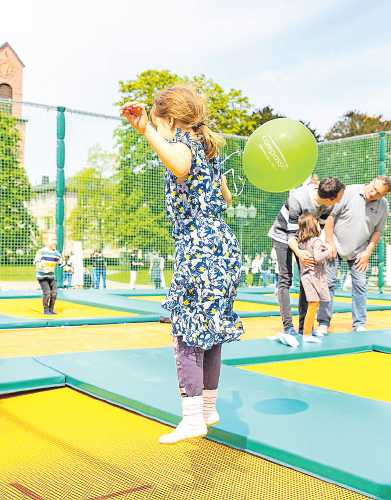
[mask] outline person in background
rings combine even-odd
[[[34,263],[36,267],[36,277],[43,293],[43,309],[45,315],[55,315],[54,309],[57,295],[57,286],[55,276],[55,270],[57,265],[63,268],[64,264],[61,255],[56,249],[57,240],[55,234],[49,233],[45,237],[46,241],[46,245],[38,251],[34,260]]]
[[[72,286],[73,268],[71,256],[67,255],[64,258],[64,265],[63,269],[64,273],[64,288],[71,288]]]
[[[391,177],[379,176],[366,185],[358,184],[348,186],[342,199],[334,209],[326,222],[325,228],[326,240],[333,248],[332,259],[327,266],[328,280],[331,298],[329,303],[321,304],[318,315],[318,334],[323,335],[327,332],[331,321],[333,297],[337,279],[337,271],[342,261],[346,261],[350,271],[352,291],[352,330],[358,332],[366,331],[367,303],[367,273],[370,258],[376,247],[386,223],[389,209],[388,201],[384,198],[391,190]]]
[[[259,281],[261,269],[261,257],[259,253],[257,253],[251,263],[251,269],[252,279],[252,286],[257,287],[255,286],[259,286]]]
[[[98,251],[94,250],[90,257],[90,259],[92,270],[92,287],[94,288],[98,288],[97,284],[96,286],[97,281],[97,277],[96,258],[97,252]]]
[[[84,263],[82,247],[82,243],[80,241],[76,242],[76,240],[73,244],[73,249],[70,255],[70,262],[72,266],[73,270],[72,281],[72,287],[78,289],[82,288],[84,283]]]
[[[137,271],[144,265],[142,261],[139,257],[139,253],[136,251],[131,254],[130,261],[130,289],[135,289],[135,287],[137,279]]]
[[[261,277],[262,287],[266,287],[267,286],[267,282],[269,267],[269,257],[265,251],[262,255],[261,260]]]
[[[165,258],[162,254],[160,257],[160,262],[161,280],[161,286],[162,288],[166,288],[165,276],[164,275],[165,262]]]
[[[242,287],[246,287],[248,286],[247,279],[251,265],[251,260],[249,256],[245,255],[243,259],[242,264],[240,270],[240,279],[239,286]]]
[[[160,257],[158,252],[153,252],[151,257],[149,270],[151,281],[153,282],[155,289],[160,289],[161,287],[161,267]]]
[[[95,253],[94,261],[93,265],[93,269],[95,269],[95,283],[94,288],[100,288],[100,282],[102,278],[102,288],[106,289],[106,278],[107,270],[106,261],[101,250],[96,252]]]

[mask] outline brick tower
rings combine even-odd
[[[23,101],[23,70],[25,66],[17,54],[8,42],[0,46],[0,111],[12,113],[18,120],[18,126],[21,138],[20,147],[20,155],[23,164],[24,141],[25,129],[25,121],[22,117],[22,105],[16,101],[8,105],[4,100]]]

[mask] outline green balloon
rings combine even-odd
[[[249,137],[244,150],[242,159],[244,172],[249,181],[255,186],[269,192],[283,192],[299,186],[310,176],[314,169],[317,161],[318,151],[317,143],[313,135],[301,122],[286,118],[278,118],[270,121],[262,125]]]

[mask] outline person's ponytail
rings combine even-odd
[[[202,123],[199,127],[197,127],[196,133],[200,139],[203,144],[205,149],[205,153],[208,159],[214,158],[219,155],[219,151],[223,146],[225,142],[223,137],[219,134],[211,130],[206,124]]]

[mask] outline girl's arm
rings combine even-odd
[[[330,259],[332,253],[332,249],[331,245],[325,244],[319,239],[317,239],[314,243],[313,250],[313,254],[315,262],[318,264]]]
[[[226,177],[223,173],[221,177],[221,192],[223,197],[227,204],[230,204],[232,201],[232,195],[228,187]]]
[[[157,154],[162,162],[175,176],[181,180],[185,179],[189,173],[191,167],[192,157],[191,151],[185,144],[179,143],[170,143],[157,132],[149,122],[147,114],[143,106],[137,103],[132,103],[127,105],[122,110],[122,116],[126,118],[131,125],[140,133],[144,135],[151,147]]]

